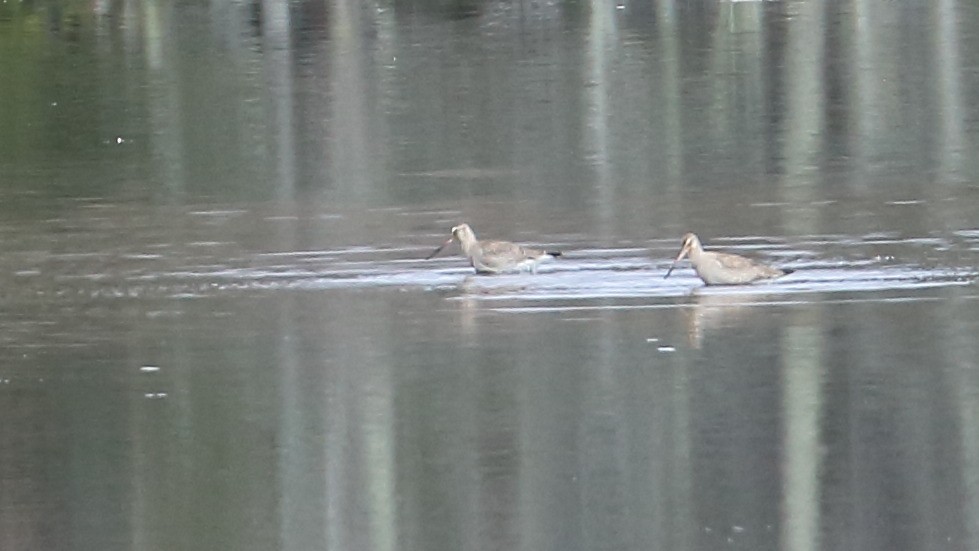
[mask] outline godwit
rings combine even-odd
[[[430,259],[434,257],[453,241],[459,241],[464,254],[477,273],[493,274],[529,270],[532,274],[536,272],[537,265],[541,262],[561,255],[562,253],[528,248],[507,241],[478,240],[468,224],[463,223],[452,228],[452,236],[425,259]]]
[[[698,275],[706,285],[723,285],[746,284],[759,280],[776,278],[793,272],[794,270],[776,268],[761,264],[739,255],[716,252],[704,251],[699,239],[694,233],[686,233],[683,237],[681,250],[664,277],[668,277],[678,262],[688,255],[693,266]]]

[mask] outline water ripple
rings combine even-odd
[[[458,254],[426,261],[427,247],[395,246],[384,248],[354,246],[316,250],[245,252],[227,246],[201,253],[199,249],[155,251],[84,252],[44,256],[30,252],[21,253],[23,259],[48,259],[14,272],[22,284],[27,284],[40,296],[139,297],[201,297],[232,293],[256,293],[377,288],[389,288],[446,291],[448,300],[527,301],[575,301],[606,298],[619,299],[686,296],[692,293],[730,295],[825,293],[932,288],[975,284],[977,269],[942,261],[944,254],[962,262],[963,258],[946,251],[956,248],[960,253],[974,243],[977,236],[963,231],[949,239],[928,237],[901,240],[880,234],[860,236],[810,236],[787,244],[782,240],[762,237],[718,239],[718,249],[741,250],[768,262],[796,270],[781,279],[737,287],[704,287],[688,263],[683,263],[668,280],[663,277],[671,263],[675,240],[661,240],[610,247],[559,242],[567,252],[560,259],[541,265],[538,274],[476,275]],[[903,246],[893,255],[867,254],[867,248],[889,239]]]

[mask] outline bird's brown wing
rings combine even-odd
[[[526,252],[524,248],[514,243],[505,241],[482,241],[480,243],[484,255],[498,256],[512,258],[520,258],[524,257]]]
[[[757,267],[759,264],[751,259],[738,255],[726,253],[715,253],[713,256],[722,267],[733,270],[745,270]]]
[[[513,264],[525,258],[525,252],[522,247],[511,242],[501,241],[480,241],[482,252],[480,262],[485,266],[491,269],[507,269]]]
[[[725,269],[745,272],[751,274],[756,277],[775,277],[786,274],[786,272],[777,268],[771,267],[748,258],[738,255],[726,253],[716,253],[715,258]]]

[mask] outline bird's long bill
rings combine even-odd
[[[433,258],[437,255],[447,246],[454,240],[450,238],[437,248],[428,256],[424,260],[429,260]]]
[[[668,278],[672,272],[677,266],[677,263],[683,259],[686,255],[688,250],[686,247],[682,247],[678,255],[669,268],[667,272],[664,277],[664,279]]]
[[[683,247],[678,254],[674,261],[674,265],[675,264],[682,260],[687,254],[689,249],[687,247]]]

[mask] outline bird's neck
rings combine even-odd
[[[468,239],[460,242],[461,247],[466,256],[476,256],[481,255],[482,249],[477,240],[473,239]]]

